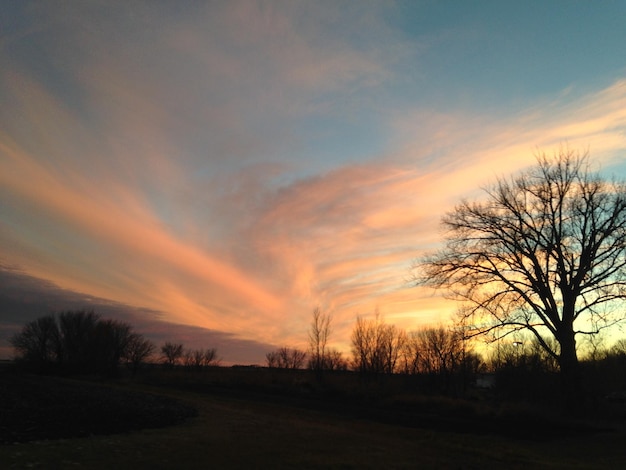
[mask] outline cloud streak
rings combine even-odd
[[[444,320],[457,307],[409,282],[414,259],[440,243],[439,218],[463,197],[477,197],[481,186],[532,164],[536,150],[550,152],[562,145],[590,149],[593,159],[606,168],[619,168],[626,145],[626,82],[621,75],[602,88],[568,86],[557,96],[537,96],[498,108],[483,106],[434,107],[410,87],[418,88],[428,75],[427,52],[438,45],[390,27],[383,6],[357,8],[344,4],[297,2],[231,2],[194,5],[184,13],[163,4],[153,8],[137,1],[108,16],[108,6],[92,1],[69,11],[43,4],[29,12],[34,27],[2,38],[0,80],[0,261],[21,267],[24,275],[51,281],[66,292],[117,302],[121,306],[160,312],[180,328],[200,328],[265,345],[304,346],[311,312],[318,305],[335,316],[335,343],[347,352],[349,335],[355,316],[379,309],[398,325],[409,329]],[[394,97],[395,86],[408,93]]]
[[[199,327],[176,324],[167,321],[168,315],[162,312],[131,306],[62,289],[50,282],[30,276],[11,266],[0,264],[0,310],[3,314],[0,320],[0,357],[5,358],[13,357],[13,352],[8,344],[11,336],[19,331],[24,323],[35,319],[51,312],[56,313],[69,310],[93,310],[103,317],[121,320],[129,323],[139,332],[159,346],[166,341],[179,341],[184,343],[187,348],[204,348],[208,346],[217,348],[221,352],[228,352],[224,364],[245,364],[252,358],[262,358],[266,351],[271,349],[272,345],[238,338],[231,334]]]
[[[348,324],[350,318],[377,308],[402,319],[407,326],[442,319],[424,304],[427,294],[411,288],[407,281],[413,258],[439,241],[435,226],[441,214],[455,201],[497,175],[515,170],[533,162],[531,143],[555,145],[557,134],[581,140],[591,137],[603,143],[600,154],[609,156],[626,146],[624,139],[624,82],[620,82],[563,110],[552,104],[561,117],[578,108],[576,122],[550,118],[552,126],[536,117],[513,121],[508,129],[501,122],[488,128],[482,119],[483,141],[476,139],[467,147],[462,131],[453,142],[451,129],[446,136],[451,165],[408,165],[409,157],[383,158],[361,164],[349,165],[272,190],[257,180],[263,197],[231,233],[224,234],[229,240],[219,241],[227,250],[220,256],[172,233],[133,185],[125,186],[112,177],[93,181],[89,175],[55,170],[6,139],[2,140],[0,185],[15,200],[61,226],[60,231],[84,239],[88,253],[74,253],[69,263],[48,252],[52,264],[64,264],[64,269],[51,272],[33,266],[33,274],[56,279],[67,288],[167,312],[173,321],[254,336],[267,341],[300,341],[311,309],[320,304],[336,314],[338,323]],[[246,198],[233,198],[226,212],[246,214]],[[536,124],[519,129],[517,122]],[[493,140],[505,143],[494,151]],[[65,246],[59,255],[66,256],[70,246]]]

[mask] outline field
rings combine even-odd
[[[2,405],[0,427],[0,468],[91,468],[95,469],[244,468],[541,468],[562,469],[621,468],[626,467],[622,407],[602,412],[612,420],[574,421],[520,407],[487,405],[435,398],[397,395],[375,391],[341,393],[313,387],[302,376],[272,375],[267,370],[236,372],[225,369],[205,375],[182,373],[148,375],[143,378],[109,381],[60,379],[1,373]],[[18,409],[23,417],[15,418]]]

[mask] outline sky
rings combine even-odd
[[[441,217],[463,198],[479,198],[483,187],[534,164],[539,153],[553,154],[563,146],[589,152],[592,165],[608,177],[626,178],[626,1],[258,1],[7,1],[0,3],[0,354],[10,356],[8,338],[25,322],[54,310],[92,308],[103,316],[125,319],[155,341],[178,341],[194,347],[217,347],[224,363],[263,363],[265,353],[279,346],[305,348],[312,312],[317,307],[334,317],[330,345],[349,354],[349,337],[356,318],[379,311],[388,322],[409,330],[447,322],[459,306],[427,288],[415,286],[411,275],[415,260],[442,245]]]

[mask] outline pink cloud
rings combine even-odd
[[[309,299],[310,304],[323,306],[334,313],[342,327],[339,336],[347,339],[355,315],[371,312],[378,307],[410,329],[412,324],[446,321],[459,305],[441,299],[439,294],[410,286],[410,269],[414,258],[431,249],[442,239],[437,227],[439,218],[463,197],[478,197],[480,187],[534,163],[536,151],[554,152],[566,141],[574,148],[584,148],[589,141],[594,161],[610,161],[611,155],[625,148],[623,100],[626,94],[622,83],[618,83],[604,91],[569,102],[546,104],[545,115],[532,111],[524,116],[495,121],[486,116],[466,121],[450,118],[424,152],[417,143],[406,147],[389,159],[342,167],[323,175],[297,182],[272,197],[252,228],[256,250],[267,254],[274,268],[286,286],[293,280],[291,296]],[[445,143],[445,157],[431,162],[426,156]],[[306,329],[306,310],[303,316],[301,331]],[[594,152],[595,145],[601,141],[602,145]]]
[[[480,186],[533,163],[535,149],[550,151],[565,141],[573,147],[591,147],[592,156],[608,161],[625,148],[626,93],[624,81],[589,95],[538,103],[509,117],[475,113],[442,114],[423,109],[406,111],[387,125],[393,130],[386,140],[398,143],[379,158],[357,164],[339,163],[329,172],[277,184],[287,165],[272,157],[280,141],[299,138],[282,131],[265,136],[265,117],[281,120],[323,110],[328,101],[312,99],[322,93],[348,92],[387,80],[394,57],[382,58],[379,51],[351,46],[340,38],[303,29],[293,14],[271,4],[265,9],[251,2],[217,4],[218,15],[199,15],[180,27],[167,26],[115,54],[99,48],[73,69],[87,115],[55,98],[48,89],[16,71],[1,70],[2,84],[9,91],[17,118],[12,130],[0,135],[0,190],[10,197],[16,223],[0,232],[1,244],[21,249],[4,255],[34,274],[81,292],[167,312],[174,321],[232,332],[268,342],[304,343],[312,309],[319,305],[335,315],[337,341],[347,341],[355,316],[378,309],[405,328],[443,319],[457,307],[433,293],[409,285],[412,260],[439,242],[438,219],[462,197],[475,197]],[[99,45],[97,22],[77,14],[82,28],[68,32],[68,37]],[[176,51],[163,59],[148,55],[148,41],[157,39],[163,50]],[[312,7],[319,24],[333,23],[332,12]],[[368,15],[359,18],[377,32],[381,25]],[[123,46],[123,40],[113,37],[104,42],[114,48]],[[179,53],[185,58],[184,67],[176,60]],[[401,41],[394,53],[403,54]]]

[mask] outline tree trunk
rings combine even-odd
[[[561,393],[564,406],[568,412],[574,412],[579,411],[584,404],[583,401],[582,379],[581,372],[576,350],[576,342],[574,336],[573,328],[569,328],[571,330],[566,332],[558,338],[561,350],[559,359],[562,393]]]

